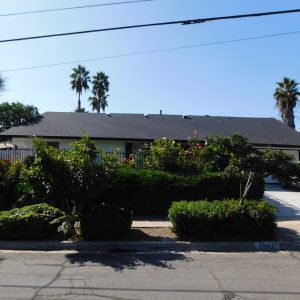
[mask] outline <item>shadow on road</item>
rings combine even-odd
[[[179,261],[188,263],[193,260],[180,253],[164,252],[152,252],[138,253],[133,251],[124,253],[126,250],[111,249],[111,253],[86,253],[82,252],[69,254],[66,254],[66,258],[72,263],[77,264],[86,265],[87,263],[110,267],[117,271],[121,271],[125,269],[136,269],[137,267],[146,266],[148,265],[166,269],[176,269],[172,266],[172,262]]]

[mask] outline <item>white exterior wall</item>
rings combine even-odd
[[[32,139],[26,138],[15,138],[15,137],[11,139],[11,143],[18,146],[20,148],[32,148]]]
[[[95,142],[96,144],[101,150],[110,152],[118,148],[121,153],[125,153],[125,148],[126,142],[122,141],[96,140]],[[15,137],[13,138],[12,139],[12,143],[16,145],[20,148],[32,148],[33,146],[33,138],[19,138]],[[59,148],[68,150],[73,148],[69,145],[73,142],[77,140],[65,139],[45,139],[45,141],[50,142],[59,142]]]
[[[111,152],[114,150],[118,149],[121,153],[125,153],[125,148],[126,142],[124,141],[106,141],[96,140],[95,142],[98,147],[102,150],[104,151]]]

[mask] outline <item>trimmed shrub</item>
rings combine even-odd
[[[4,211],[0,212],[0,239],[15,240],[20,239],[24,240],[33,239],[44,239],[49,238],[57,234],[57,229],[60,224],[59,219],[63,219],[64,215],[60,210],[47,204],[43,203],[25,207],[13,209],[9,211]]]
[[[245,201],[243,205],[239,206],[238,200],[225,200],[223,201],[215,201],[211,202],[205,201],[190,202],[184,201],[173,203],[169,211],[169,218],[172,223],[174,231],[179,238],[185,239],[208,240],[232,239],[247,240],[253,240],[270,239],[274,238],[276,226],[275,219],[275,213],[276,209],[272,206],[263,201]]]
[[[221,173],[213,173],[187,177],[175,175],[170,173],[160,171],[136,169],[126,168],[124,167],[119,169],[114,177],[109,184],[109,186],[100,197],[106,203],[113,204],[134,212],[135,215],[167,215],[168,209],[174,201],[179,201],[185,199],[191,201],[201,199],[206,199],[210,201],[218,199],[231,198],[239,198],[239,178],[227,178]],[[249,197],[253,199],[260,199],[263,197],[264,187],[263,179],[257,177],[249,193]]]
[[[131,228],[132,218],[132,214],[124,209],[103,204],[95,205],[85,212],[80,216],[80,223],[81,237],[85,240],[110,239],[122,238],[129,232]]]

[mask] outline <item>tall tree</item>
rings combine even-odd
[[[89,89],[89,85],[88,85],[90,81],[89,71],[87,71],[85,67],[79,64],[77,68],[73,68],[73,72],[70,76],[71,80],[70,82],[72,90],[76,90],[75,91],[78,95],[78,102],[77,111],[81,111],[81,98],[80,98],[83,91],[85,91]]]
[[[108,80],[110,78],[103,72],[98,72],[93,78],[92,82],[93,86],[92,90],[93,96],[89,97],[89,100],[92,107],[92,110],[96,110],[98,114],[99,112],[100,114],[100,109],[102,109],[104,113],[106,107],[108,106],[107,99],[108,96],[110,96],[106,94],[108,93],[110,84]]]
[[[29,105],[24,105],[20,103],[16,102],[12,103],[5,102],[0,104],[0,132],[1,132],[10,128],[10,127],[22,125],[25,122],[34,122],[39,119],[40,115],[38,111],[37,107]]]
[[[280,113],[282,119],[285,124],[294,129],[295,129],[294,114],[294,109],[298,101],[298,97],[300,94],[297,87],[298,83],[297,84],[295,80],[285,77],[284,77],[282,81],[277,83],[277,87],[275,90],[274,95],[273,95],[276,101],[276,106],[278,109]]]

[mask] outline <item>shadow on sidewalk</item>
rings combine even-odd
[[[275,197],[276,196],[271,196],[266,193],[265,192],[264,198],[268,203],[276,207],[277,209],[277,216],[281,221],[288,220],[300,220],[300,209],[282,200]]]
[[[278,227],[277,230],[277,239],[280,241],[298,243],[300,243],[300,233],[297,231],[293,229],[284,227]]]

